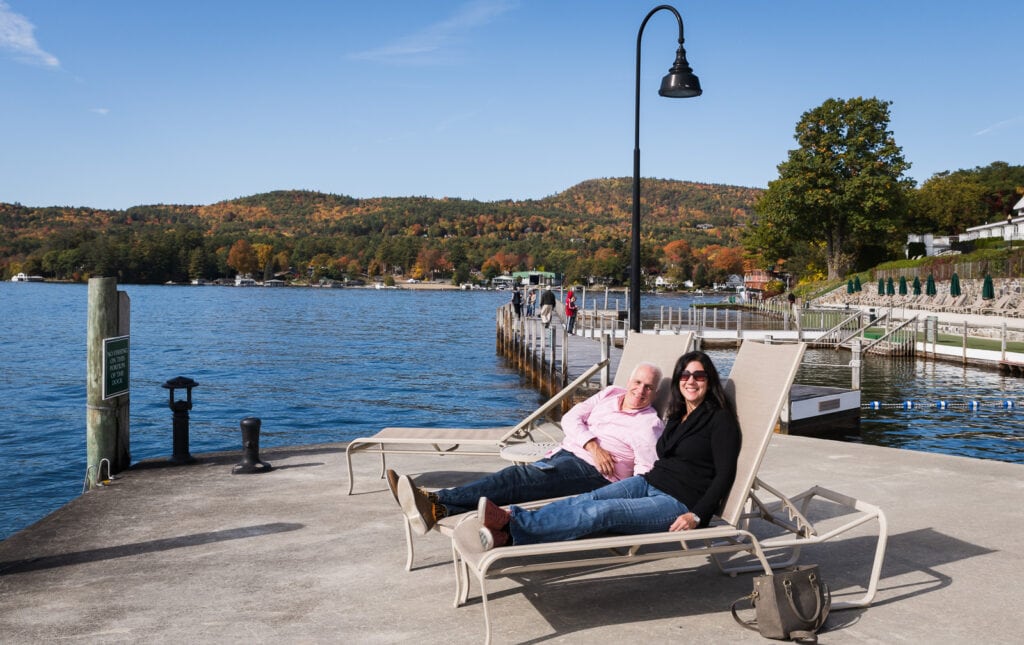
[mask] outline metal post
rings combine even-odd
[[[261,422],[260,418],[248,417],[241,420],[240,424],[243,443],[243,461],[235,465],[232,470],[232,474],[245,474],[267,472],[272,470],[272,465],[259,459],[259,441]]]

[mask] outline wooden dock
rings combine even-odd
[[[613,334],[606,334],[596,338],[568,334],[563,319],[555,315],[548,327],[544,327],[539,318],[517,317],[510,306],[502,306],[497,311],[496,350],[546,397],[556,393],[593,365],[607,358],[609,364],[584,391],[600,388],[607,384],[616,370],[621,353],[621,338],[616,344]]]
[[[592,394],[608,384],[615,373],[621,356],[621,348],[629,334],[620,318],[603,321],[590,321],[575,334],[568,334],[563,321],[556,317],[546,329],[538,318],[515,315],[510,304],[499,308],[497,315],[497,351],[541,392],[542,397],[549,397],[563,388],[595,364],[607,358],[608,366],[580,388],[575,396],[566,399],[561,412],[565,412],[576,402]],[[860,391],[804,385],[794,385],[780,420],[779,431],[783,433],[814,436],[825,434],[854,434],[859,431],[860,409]],[[748,332],[727,336],[717,333],[698,336],[699,346],[736,347],[744,340],[802,342],[800,337],[780,338],[779,332]],[[672,330],[658,329],[655,334],[687,333],[681,329]]]

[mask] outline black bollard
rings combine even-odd
[[[242,433],[243,449],[243,461],[235,465],[232,470],[232,474],[243,474],[267,472],[273,468],[269,463],[261,461],[259,457],[259,437],[261,422],[260,418],[248,417],[241,420],[240,425]]]
[[[173,453],[169,461],[175,464],[186,464],[196,462],[189,451],[189,412],[192,407],[191,390],[199,384],[190,378],[179,376],[166,382],[161,386],[169,390],[169,406],[173,413],[172,423],[173,443]],[[185,388],[187,392],[187,400],[175,400],[174,395],[175,389]]]

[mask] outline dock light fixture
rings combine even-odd
[[[187,464],[195,461],[189,451],[189,412],[192,408],[192,400],[191,393],[193,388],[199,386],[197,382],[188,377],[178,376],[165,382],[162,386],[169,390],[169,406],[173,413],[172,425],[173,439],[173,454],[169,461],[175,464]],[[186,400],[175,400],[175,389],[186,389]]]
[[[675,15],[678,25],[678,47],[675,61],[668,73],[662,80],[659,95],[670,98],[687,98],[700,96],[702,91],[698,77],[693,72],[687,61],[683,45],[684,41],[683,21],[678,11],[670,5],[659,5],[650,11],[643,20],[638,31],[636,52],[635,115],[635,140],[633,160],[632,209],[629,318],[631,331],[639,332],[641,328],[640,313],[641,272],[640,259],[640,152],[639,145],[640,115],[640,82],[641,42],[644,29],[647,23],[654,14],[662,10],[669,10]]]

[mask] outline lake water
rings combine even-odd
[[[508,292],[339,289],[186,287],[120,285],[131,298],[131,461],[167,457],[172,453],[171,413],[162,383],[178,375],[196,379],[190,423],[190,449],[194,453],[241,449],[240,419],[251,415],[262,419],[261,447],[344,441],[389,425],[481,427],[514,423],[537,407],[540,396],[495,354],[495,308],[509,300]],[[80,494],[85,475],[85,384],[87,286],[0,282],[0,460],[8,474],[0,501],[0,539],[22,529]],[[864,400],[931,402],[934,398],[982,401],[979,411],[935,410],[933,404],[913,410],[864,411],[861,440],[876,444],[1024,463],[1020,406],[1007,412],[996,404],[1016,397],[1022,381],[992,372],[943,363],[868,358],[864,371]],[[848,353],[810,350],[797,378],[800,383],[849,386]],[[661,306],[686,307],[690,300],[675,296],[644,296],[644,315],[657,318]],[[731,350],[711,351],[725,374],[732,362]]]

